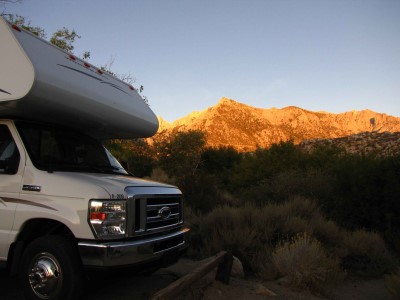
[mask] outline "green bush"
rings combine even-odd
[[[400,156],[386,158],[378,157],[371,155],[367,156],[355,155],[347,155],[337,159],[337,163],[328,170],[332,175],[333,180],[331,184],[333,192],[330,197],[321,198],[320,202],[326,214],[340,225],[348,229],[355,229],[364,228],[371,231],[376,231],[382,233],[393,248],[399,252],[400,250],[400,238],[398,234],[400,231],[400,219],[395,212],[400,211]]]

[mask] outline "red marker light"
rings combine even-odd
[[[106,218],[106,214],[103,212],[92,212],[90,215],[90,219],[93,220],[105,220]]]
[[[77,60],[76,59],[76,57],[72,55],[69,55],[68,58],[73,61]]]
[[[17,31],[20,32],[22,31],[17,25],[13,24],[12,23],[12,28]]]
[[[103,74],[103,71],[99,69],[97,69],[97,73],[102,74]]]
[[[90,68],[90,64],[89,64],[85,62],[84,65],[85,68]]]
[[[133,86],[131,85],[129,85],[129,87],[131,90],[135,90]]]

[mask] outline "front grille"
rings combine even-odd
[[[151,230],[173,225],[178,224],[181,218],[181,199],[177,198],[148,198],[147,201],[147,205],[146,209],[147,213],[146,222],[147,226],[146,228],[148,231]]]
[[[181,195],[167,195],[161,196],[159,196],[144,198],[131,199],[134,201],[134,218],[132,235],[151,233],[165,230],[183,224],[183,201]]]

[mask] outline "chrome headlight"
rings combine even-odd
[[[89,215],[88,217],[90,225],[97,238],[104,239],[111,239],[124,238],[126,231],[126,201],[106,200],[91,200],[89,204]]]

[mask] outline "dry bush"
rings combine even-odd
[[[264,245],[268,244],[269,245],[273,246],[276,244],[276,240],[281,238],[282,234],[281,234],[283,226],[284,221],[280,212],[277,205],[269,204],[262,208],[258,209],[256,227],[258,234],[258,238],[260,242]]]
[[[190,228],[196,229],[196,227],[202,222],[202,218],[204,216],[200,213],[192,209],[190,206],[186,205],[184,207],[184,218],[185,226],[189,227]]]
[[[191,229],[189,233],[187,238],[189,242],[189,247],[186,253],[187,256],[192,258],[201,259],[202,257],[199,251],[203,246],[203,238],[199,232],[199,227],[202,222],[203,217],[201,213],[197,212],[187,205],[184,205],[184,218],[185,226]]]
[[[269,278],[276,276],[276,270],[273,266],[272,257],[277,255],[279,249],[283,253],[285,249],[290,256],[296,251],[305,257],[303,260],[309,265],[310,273],[311,288],[316,289],[313,285],[314,275],[318,277],[319,271],[327,273],[326,282],[315,280],[321,285],[334,280],[335,275],[340,273],[337,266],[338,260],[333,258],[340,258],[343,268],[356,274],[371,276],[381,275],[385,272],[391,271],[396,264],[388,251],[382,238],[377,234],[360,230],[350,233],[340,228],[333,222],[326,219],[312,200],[302,197],[295,197],[290,201],[280,204],[269,204],[261,208],[251,205],[246,205],[239,207],[224,206],[215,208],[211,213],[201,215],[188,208],[186,212],[187,223],[191,229],[191,240],[190,255],[197,258],[210,256],[221,250],[232,251],[242,262],[247,273],[251,272]],[[298,235],[308,231],[307,236],[300,239]],[[326,266],[332,266],[332,272],[326,271]],[[289,261],[291,265],[297,267],[293,261]],[[283,244],[282,241],[291,241]],[[306,260],[311,259],[311,264]],[[303,266],[301,262],[299,268]],[[326,253],[330,254],[329,258]]]
[[[400,299],[400,268],[398,268],[397,271],[385,277],[385,285],[392,299]]]
[[[332,253],[340,257],[344,256],[346,252],[344,248],[344,241],[346,237],[346,231],[340,228],[332,221],[327,219],[321,215],[317,215],[310,220],[309,226],[312,234],[324,247],[326,249]]]
[[[316,216],[321,216],[320,211],[313,201],[303,197],[294,197],[292,200],[282,204],[269,204],[261,208],[250,205],[245,205],[241,207],[218,207],[208,214],[199,219],[193,211],[189,211],[186,217],[193,231],[198,232],[197,236],[192,234],[195,238],[192,248],[197,247],[198,256],[202,257],[212,255],[221,250],[228,250],[232,251],[241,259],[248,271],[265,274],[275,274],[275,269],[270,267],[271,254],[276,245],[283,240],[288,240],[294,237],[299,233],[304,232],[313,232],[317,230],[311,226],[311,220]]]
[[[238,207],[242,205],[242,201],[238,198],[231,194],[230,192],[226,191],[222,190],[224,191],[220,191],[220,203],[218,203],[222,206]]]
[[[174,178],[170,178],[166,172],[161,168],[157,168],[159,167],[152,169],[151,175],[148,179],[149,179],[153,181],[167,183],[171,184],[175,184],[176,183],[176,179]]]
[[[273,265],[281,275],[287,278],[289,283],[290,287],[300,289],[327,294],[330,288],[343,279],[344,275],[339,266],[338,260],[328,256],[321,244],[307,233],[298,234],[298,235],[289,241],[282,243],[276,247],[272,254],[272,261]]]
[[[314,201],[309,198],[301,196],[293,196],[287,201],[282,204],[279,208],[281,216],[296,216],[308,220],[313,218],[317,215],[321,214],[319,209],[315,201]]]
[[[376,233],[363,230],[358,230],[356,231],[347,233],[345,240],[345,248],[346,252],[342,259],[342,265],[345,269],[362,276],[369,277],[378,277],[388,272],[392,271],[396,264],[395,260],[386,247],[384,240]]]
[[[283,237],[293,237],[302,232],[310,232],[309,220],[306,219],[295,215],[290,215],[290,214],[282,220],[283,222],[282,232]]]
[[[215,209],[209,214],[203,218],[202,224],[200,224],[200,232],[203,238],[203,248],[201,249],[203,256],[210,256],[221,250],[227,250],[231,251],[242,260],[245,268],[249,271],[254,271],[253,268],[254,265],[251,261],[253,256],[256,255],[259,249],[257,241],[257,232],[255,224],[256,219],[254,216],[258,211],[253,207],[231,208],[233,207],[220,207]]]
[[[289,239],[302,232],[313,232],[310,221],[313,218],[321,214],[314,201],[304,197],[296,196],[291,198],[292,199],[281,204],[270,204],[262,209],[263,215],[272,219],[269,223],[270,232],[273,231],[272,242],[274,246],[280,241]],[[267,224],[267,221],[263,222]]]

